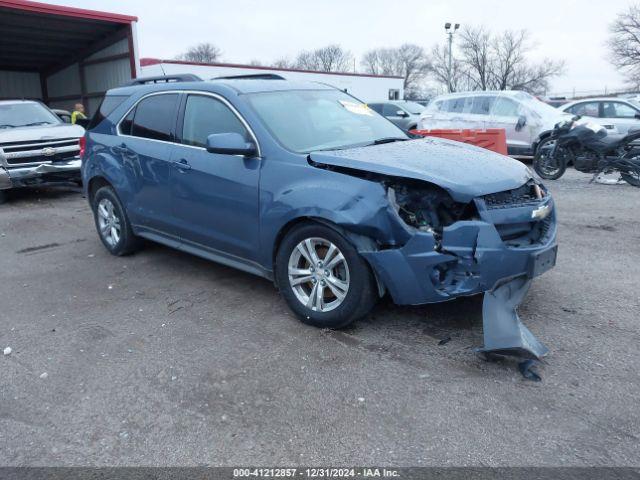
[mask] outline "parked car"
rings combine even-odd
[[[406,131],[416,129],[419,119],[420,114],[425,108],[424,106],[412,101],[399,100],[380,103],[371,103],[367,105],[389,120],[401,129]]]
[[[70,124],[72,123],[72,117],[71,112],[61,109],[52,109],[52,112],[56,114],[60,119],[63,123]]]
[[[519,322],[514,310],[532,280],[555,264],[556,223],[552,197],[522,163],[486,150],[439,139],[410,140],[400,129],[351,96],[330,86],[273,79],[225,79],[181,82],[173,75],[170,82],[127,86],[109,91],[86,136],[82,176],[99,237],[108,251],[117,256],[134,252],[143,237],[274,281],[291,309],[306,323],[321,327],[341,327],[365,315],[386,291],[397,304],[419,304],[444,301],[462,295],[485,292],[485,347],[541,355],[546,351]]]
[[[554,125],[571,117],[524,92],[518,91],[478,91],[442,95],[433,100],[420,116],[419,129],[476,129],[503,128],[506,132],[508,155],[520,157],[531,157],[533,153],[533,145],[540,133],[553,129]]]
[[[80,140],[85,131],[81,126],[64,124],[53,112],[40,102],[24,100],[0,100],[0,202],[5,199],[7,190],[20,187],[76,182],[80,181]]]
[[[630,129],[635,129],[640,128],[640,103],[630,99],[607,97],[602,98],[593,98],[574,101],[560,107],[561,110],[572,115],[579,115],[590,119],[605,127],[611,133],[624,135],[628,134]]]

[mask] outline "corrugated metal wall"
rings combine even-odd
[[[42,94],[39,73],[35,72],[26,72],[0,71],[0,99],[5,98],[42,98]]]
[[[129,38],[122,38],[114,43],[92,54],[79,63],[75,63],[47,77],[46,82],[48,105],[52,108],[73,109],[74,105],[84,99],[89,115],[93,114],[97,108],[105,91],[120,85],[131,78],[131,58],[122,56],[129,53]],[[0,71],[0,98],[44,98],[41,89],[40,76],[39,72],[24,72]],[[84,70],[84,80],[85,92],[82,91],[82,70]]]

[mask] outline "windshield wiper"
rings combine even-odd
[[[0,128],[14,128],[18,127],[16,125],[8,124],[0,124]]]
[[[397,137],[384,137],[386,138],[381,138],[374,141],[373,143],[369,144],[369,146],[372,145],[378,145],[395,142],[398,141],[403,141],[408,140],[407,138]]]
[[[20,125],[24,127],[29,126],[45,125],[51,124],[51,122],[45,121],[41,121],[37,122],[33,122],[22,125]]]

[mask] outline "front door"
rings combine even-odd
[[[207,138],[210,134],[229,133],[239,133],[249,141],[254,140],[238,115],[225,100],[213,94],[186,94],[182,104],[178,132],[180,144],[174,148],[172,180],[174,210],[181,240],[185,245],[209,250],[214,254],[222,254],[232,259],[236,257],[247,260],[256,260],[259,234],[259,196],[258,189],[260,170],[260,161],[259,157],[249,158],[235,155],[215,154],[205,150]]]
[[[507,145],[511,154],[515,155],[529,153],[532,143],[534,139],[532,134],[531,123],[534,120],[527,110],[520,104],[512,99],[505,96],[497,96],[492,107],[490,125],[491,128],[501,128],[505,129]],[[525,123],[519,125],[519,121],[522,117]]]

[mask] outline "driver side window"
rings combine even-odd
[[[246,139],[248,138],[248,132],[242,123],[233,111],[222,102],[215,98],[207,96],[194,94],[187,97],[185,108],[181,139],[183,144],[201,147],[206,147],[207,137],[212,134],[231,133],[238,133]]]

